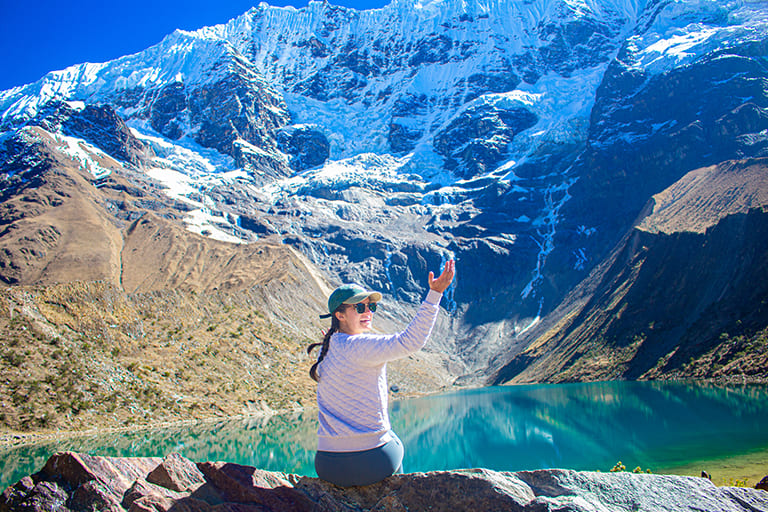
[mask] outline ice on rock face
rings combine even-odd
[[[87,172],[97,179],[109,176],[113,171],[100,164],[98,160],[108,158],[102,151],[80,139],[63,135],[56,135],[56,140],[61,143],[59,150],[64,154],[70,157],[73,161],[77,163],[80,169]]]
[[[203,147],[188,138],[177,141],[170,141],[153,130],[146,122],[139,120],[133,120],[128,123],[134,136],[152,148],[157,158],[161,160],[163,164],[181,173],[193,176],[203,176],[209,174],[216,174],[234,169],[234,161],[229,155],[224,155],[213,149]]]

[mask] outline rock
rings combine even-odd
[[[204,483],[205,479],[203,475],[194,463],[176,453],[172,453],[165,457],[162,463],[147,476],[147,481],[165,488],[180,492],[187,491],[192,491]]]
[[[223,462],[207,462],[199,464],[199,468],[205,476],[207,481],[212,484],[226,501],[237,503],[255,503],[268,507],[267,510],[313,510],[313,505],[310,499],[303,493],[294,488],[287,475],[257,469],[252,467]]]
[[[394,152],[402,153],[410,151],[414,149],[418,140],[423,134],[423,130],[417,129],[413,129],[403,124],[392,122],[389,127],[388,138],[389,145]]]
[[[282,96],[272,88],[251,64],[235,51],[226,48],[220,66],[231,70],[204,84],[187,84],[180,82],[169,82],[158,88],[150,88],[144,92],[141,108],[155,131],[174,141],[187,135],[203,147],[211,148],[234,158],[238,167],[250,165],[258,169],[264,166],[275,176],[287,175],[290,170],[280,159],[276,152],[276,141],[273,132],[287,124],[290,117]],[[135,95],[135,91],[126,91],[128,102]],[[122,104],[120,97],[114,100]]]
[[[446,158],[446,167],[462,178],[471,178],[495,168],[506,156],[507,148],[517,134],[535,125],[538,120],[537,115],[523,107],[502,108],[485,105],[466,109],[443,130],[435,135],[434,140],[435,151]]]
[[[497,510],[513,511],[524,510],[527,504],[535,499],[533,491],[511,473],[502,473],[481,469],[450,472],[437,472],[396,475],[370,486],[347,488],[340,488],[315,478],[302,478],[296,487],[309,495],[315,502],[330,505],[331,510],[379,511],[450,510],[474,510],[478,511]]]
[[[149,117],[152,128],[158,132],[173,140],[179,139],[184,134],[181,123],[177,118],[181,113],[187,110],[187,101],[183,84],[178,82],[173,82],[164,86],[156,93],[156,97],[149,111]]]
[[[165,488],[159,485],[155,485],[143,479],[137,479],[129,489],[125,493],[121,504],[123,509],[132,511],[139,510],[146,510],[150,511],[163,510],[169,510],[176,502],[188,497],[190,493],[180,493],[170,489]],[[192,464],[191,461],[186,461]]]
[[[151,150],[135,137],[123,120],[110,105],[88,105],[76,115],[69,118],[63,127],[65,132],[79,138],[90,141],[108,154],[120,160],[134,164],[139,164],[152,155]]]
[[[96,457],[73,453],[55,454],[40,472],[24,478],[0,496],[0,511],[103,511],[156,512],[259,511],[314,511],[377,512],[478,510],[531,511],[557,510],[575,512],[600,510],[623,511],[665,511],[714,510],[729,512],[768,510],[768,494],[758,489],[715,486],[706,478],[645,474],[583,472],[559,469],[531,471],[501,472],[484,469],[469,469],[395,475],[371,486],[341,488],[319,479],[269,471],[227,462],[194,463],[177,454],[171,454],[164,459]],[[181,493],[165,486],[188,489]],[[150,483],[148,478],[165,484]]]
[[[330,143],[324,134],[320,131],[311,127],[301,125],[282,130],[278,133],[277,142],[279,149],[290,156],[290,165],[292,169],[299,171],[322,165],[330,156]]]
[[[70,508],[77,511],[86,511],[97,510],[103,512],[121,512],[123,509],[118,498],[105,484],[96,480],[92,480],[76,488],[73,492],[69,501]]]
[[[413,120],[418,117],[423,117],[429,114],[429,108],[430,98],[424,94],[417,94],[407,93],[398,97],[393,101],[392,114],[392,120],[389,126],[388,141],[392,150],[396,152],[404,152],[411,151],[415,147],[418,140],[424,133],[423,127],[414,124]]]
[[[763,490],[768,491],[768,476],[765,476],[760,482],[755,485],[755,488]]]
[[[60,481],[75,489],[82,485],[95,480],[104,484],[116,495],[121,497],[137,478],[143,478],[163,461],[158,458],[122,458],[94,456],[70,452],[61,452],[53,455],[47,462],[41,472],[42,479]]]
[[[638,474],[625,472],[605,473],[582,472],[559,470],[541,470],[529,472],[520,472],[515,474],[534,491],[543,510],[552,510],[562,506],[565,510],[582,511],[599,509],[616,510],[668,511],[698,510],[724,511],[761,510],[757,508],[744,507],[726,488],[716,487],[710,480],[698,477],[684,477],[669,475]],[[768,506],[768,498],[757,500],[763,507]],[[748,493],[750,501],[755,493]]]
[[[8,504],[17,503],[25,499],[36,485],[30,476],[26,476],[14,485],[9,487],[5,490],[0,498],[0,511],[4,512],[10,510]]]
[[[41,111],[29,124],[41,127],[52,133],[60,132],[70,136],[84,139],[114,158],[126,162],[137,165],[143,162],[152,156],[152,151],[136,138],[123,120],[117,113],[111,105],[86,105],[81,108],[65,102],[54,100],[47,104]]]
[[[735,509],[737,510],[745,510],[763,512],[767,510],[765,499],[765,494],[763,491],[740,487],[727,487],[722,490],[723,494],[729,497],[742,508]],[[713,510],[721,510],[719,509],[710,509]]]
[[[67,491],[59,484],[55,482],[44,481],[37,484],[25,494],[15,494],[12,501],[5,502],[6,495],[4,493],[0,502],[0,511],[5,512],[19,511],[30,512],[44,512],[51,511],[66,512],[72,510],[65,505],[68,498]]]

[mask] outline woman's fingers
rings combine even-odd
[[[455,271],[455,264],[454,260],[449,260],[444,267],[442,273],[438,278],[434,279],[434,273],[430,271],[429,274],[429,282],[430,288],[436,291],[443,292],[446,290],[451,283],[453,279]]]

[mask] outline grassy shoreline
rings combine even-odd
[[[753,487],[765,477],[768,476],[768,445],[763,448],[749,453],[709,459],[704,459],[682,465],[660,468],[654,473],[687,476],[701,476],[701,471],[707,471],[715,485],[722,486],[737,485],[737,481],[742,482],[746,480],[746,486]]]

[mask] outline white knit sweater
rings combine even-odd
[[[318,450],[336,452],[360,451],[375,448],[384,444],[392,439],[391,427],[388,411],[388,388],[386,372],[386,362],[402,358],[421,349],[430,335],[436,319],[442,294],[431,289],[410,324],[401,333],[390,335],[363,334],[353,335],[335,333],[331,338],[328,352],[318,367],[319,379],[317,394],[319,411]]]

